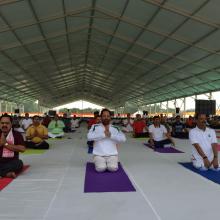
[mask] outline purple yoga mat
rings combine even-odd
[[[158,148],[155,149],[148,145],[149,144],[144,143],[144,145],[150,148],[155,150],[156,152],[163,153],[184,153],[184,152],[172,147]]]
[[[88,162],[86,166],[86,170],[84,186],[84,192],[86,193],[99,192],[121,192],[136,191],[134,187],[122,167],[120,163],[119,164],[119,168],[117,172],[111,172],[107,171],[102,173],[98,173],[95,169],[94,163],[90,163]]]

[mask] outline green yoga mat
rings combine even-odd
[[[45,153],[46,150],[42,149],[26,149],[26,151],[21,154],[26,155],[40,155],[44,153]]]

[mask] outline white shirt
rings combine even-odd
[[[133,126],[132,126],[134,122],[134,120],[130,118],[130,124],[129,122],[128,124],[129,120],[128,119],[124,119],[123,122],[123,124],[126,128],[128,132],[133,131]]]
[[[151,133],[153,137],[153,140],[158,141],[164,140],[165,139],[165,135],[167,132],[167,128],[166,130],[165,126],[160,124],[160,126],[159,127],[155,127],[153,123],[152,125],[149,126],[149,133]]]
[[[199,154],[196,149],[193,145],[197,143],[202,149],[206,156],[207,156],[210,162],[213,158],[214,157],[212,148],[211,144],[213,143],[217,143],[216,134],[214,130],[207,127],[206,127],[205,131],[196,127],[189,132],[189,138],[192,145],[192,152],[193,159],[197,160],[198,161],[203,161],[203,159]]]
[[[103,124],[94,124],[89,131],[87,137],[89,141],[94,141],[93,150],[93,154],[96,155],[103,156],[118,155],[117,147],[116,144],[121,142],[125,142],[126,140],[126,138],[124,134],[116,127],[110,124],[109,126],[109,130],[111,134],[111,136],[110,137],[106,137],[104,132],[105,130],[105,128]]]
[[[27,130],[27,129],[33,122],[31,118],[26,119],[25,117],[24,119],[23,119],[21,124],[24,129]]]
[[[79,126],[79,119],[71,119],[71,128],[78,128]]]

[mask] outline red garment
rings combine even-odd
[[[91,118],[88,123],[88,129],[90,129],[92,125],[97,123],[97,119],[95,118]]]
[[[188,126],[192,127],[194,124],[194,120],[192,119],[187,119],[186,124]]]
[[[144,127],[145,129],[146,125],[145,121],[141,120],[139,121],[135,121],[133,124],[134,133],[136,134],[137,133],[143,133],[144,131]]]
[[[48,126],[51,121],[50,117],[45,117],[43,120],[42,125],[43,125],[48,128]]]

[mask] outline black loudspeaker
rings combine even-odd
[[[215,115],[216,113],[216,100],[195,100],[195,113],[200,113],[208,115]]]
[[[143,111],[143,115],[147,115],[146,116],[148,115],[148,111]]]
[[[20,110],[18,109],[16,109],[14,110],[15,114],[19,114],[20,112]]]
[[[179,114],[180,112],[180,108],[178,106],[176,109],[176,114]]]
[[[52,117],[54,117],[56,115],[56,111],[52,110],[49,110],[48,115]]]

